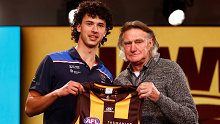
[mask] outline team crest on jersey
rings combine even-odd
[[[84,123],[87,124],[100,124],[100,120],[98,118],[92,117],[87,117],[84,119]]]
[[[106,78],[103,74],[99,74],[99,75],[103,82],[104,80],[105,82]]]

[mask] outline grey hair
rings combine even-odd
[[[152,39],[154,44],[153,45],[150,51],[150,57],[154,58],[155,57],[158,55],[159,44],[157,40],[153,31],[153,30],[150,29],[147,25],[140,21],[133,21],[129,22],[126,22],[122,28],[121,27],[121,31],[118,41],[117,46],[120,50],[120,54],[119,54],[122,58],[124,61],[128,61],[125,55],[125,52],[122,44],[123,40],[123,38],[124,32],[129,30],[133,28],[137,28],[141,29],[147,33],[148,34],[148,38],[150,38],[147,40],[149,43],[149,39],[151,39]]]

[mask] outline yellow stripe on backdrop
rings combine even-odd
[[[22,37],[21,41],[22,49],[21,54],[22,58],[21,63],[21,121],[22,124],[43,124],[43,114],[38,115],[34,117],[30,118],[25,115],[24,109],[25,103],[28,93],[28,89],[30,85],[38,66],[46,54],[59,51],[67,50],[72,46],[77,45],[71,39],[71,32],[70,27],[21,27],[21,33]],[[220,27],[150,27],[155,33],[161,47],[168,47],[171,60],[176,61],[178,55],[178,51],[180,47],[192,47],[194,52],[198,72],[200,72],[201,60],[202,60],[203,52],[204,47],[220,47],[220,36],[219,38],[220,31]],[[203,99],[204,97],[195,97],[194,99],[196,104],[205,104],[211,99],[215,104],[219,105],[220,101],[219,84],[219,60],[216,64],[209,91],[197,90],[191,90],[192,95],[202,95],[206,97],[211,96],[207,99]],[[120,27],[114,27],[111,33],[108,37],[108,41],[103,48],[108,47],[116,47],[118,38],[120,31]],[[116,75],[118,75],[121,71],[123,64],[121,57],[119,57],[119,51],[120,50],[116,49]],[[96,54],[99,55],[99,50]],[[218,53],[212,53],[215,54],[220,54]]]

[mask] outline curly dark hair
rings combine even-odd
[[[100,43],[99,46],[100,48],[100,44],[103,45],[105,44],[103,43],[107,41],[106,35],[110,34],[110,30],[112,30],[113,26],[113,22],[112,15],[109,8],[103,3],[99,1],[93,1],[89,0],[91,1],[84,1],[80,3],[78,7],[76,13],[75,11],[73,23],[70,25],[72,33],[71,31],[72,38],[71,38],[72,40],[75,39],[75,42],[78,43],[80,32],[77,31],[77,24],[81,24],[84,16],[87,14],[91,17],[94,18],[97,16],[101,19],[105,20],[106,22],[106,26],[107,32],[105,36]]]

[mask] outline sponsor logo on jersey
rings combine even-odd
[[[38,77],[38,75],[35,75],[32,81],[32,82],[36,82]]]
[[[104,112],[110,112],[114,113],[113,108],[111,107],[107,107]]]
[[[80,69],[80,66],[73,65],[69,65],[69,68],[76,69]]]
[[[80,66],[73,65],[69,65],[70,72],[76,74],[80,74],[82,72],[78,71],[76,71],[80,69]]]
[[[74,71],[73,69],[70,69],[70,72],[76,74],[80,74],[82,72],[78,71]]]
[[[126,122],[122,122],[112,121],[108,121],[108,124],[132,124],[134,123]]]
[[[84,123],[87,124],[100,124],[100,120],[98,118],[92,117],[87,117],[84,119]]]

